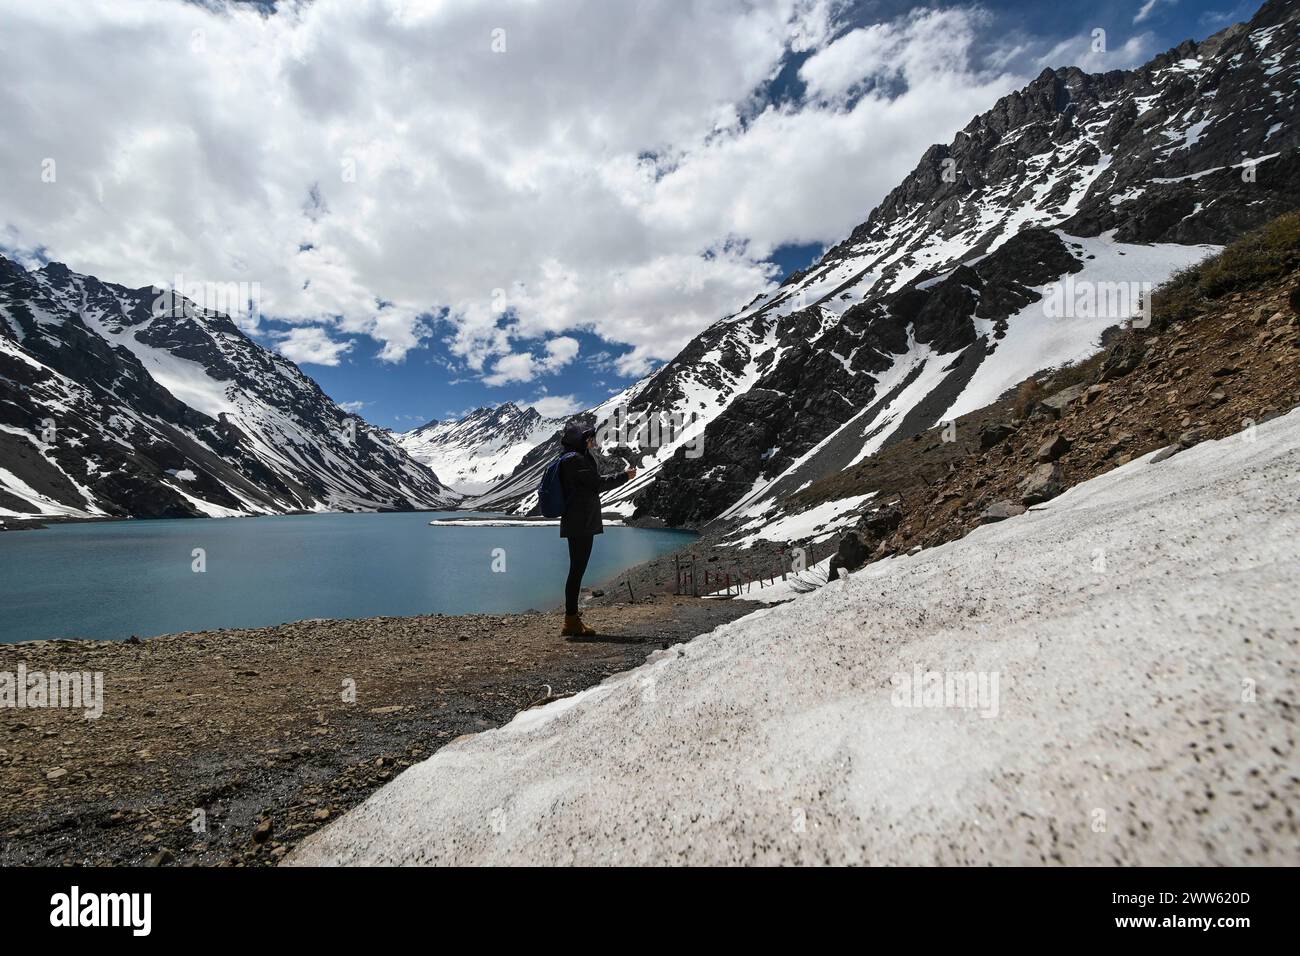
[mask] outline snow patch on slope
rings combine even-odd
[[[997,401],[1004,392],[1039,371],[1084,360],[1098,350],[1102,333],[1108,328],[1121,324],[1129,317],[1106,314],[1090,316],[1048,316],[1046,302],[1054,283],[1035,289],[1042,298],[1009,317],[1006,335],[983,361],[968,384],[939,420],[949,421]],[[1183,268],[1219,251],[1221,246],[1164,244],[1140,245],[1116,242],[1110,234],[1094,238],[1074,237],[1058,232],[1064,243],[1083,246],[1075,255],[1081,258],[1083,269],[1066,280],[1079,290],[1089,283],[1121,283],[1158,285]]]
[[[861,513],[861,505],[874,496],[875,491],[866,494],[825,502],[804,511],[781,516],[772,520],[757,518],[741,526],[732,536],[744,535],[737,540],[726,542],[747,549],[762,540],[783,542],[810,539],[818,543],[829,538],[837,531],[855,522]]]

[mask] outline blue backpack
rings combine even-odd
[[[560,465],[564,460],[576,456],[576,452],[566,452],[557,458],[548,465],[538,486],[538,503],[542,516],[549,518],[560,518],[565,510],[565,495],[560,475]]]

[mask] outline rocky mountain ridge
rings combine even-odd
[[[1300,6],[1273,0],[1251,18],[1199,43],[1189,41],[1135,69],[1088,75],[1073,67],[1047,71],[973,120],[946,145],[935,145],[859,227],[811,266],[704,331],[668,364],[587,414],[604,423],[614,410],[671,417],[688,423],[671,442],[610,450],[622,461],[638,461],[643,474],[611,496],[607,506],[638,519],[694,527],[752,518],[806,487],[917,433],[991,403],[1033,373],[1085,359],[1140,309],[1143,293],[1254,227],[1300,205],[1300,133],[1296,124],[1300,52]],[[527,511],[539,472],[556,450],[553,440],[525,456],[516,472],[478,501],[485,507]],[[1118,287],[1128,301],[1088,314],[1050,315],[1048,301],[1068,280],[1083,289]]]
[[[172,291],[128,288],[76,273],[57,262],[32,271],[0,256],[0,519],[41,518],[226,516],[311,511],[404,510],[452,506],[459,498],[427,468],[412,459],[386,432],[341,409],[291,361],[255,343],[225,314],[204,309]]]
[[[510,475],[529,451],[563,425],[564,419],[545,419],[532,407],[521,409],[511,401],[501,405],[481,407],[458,419],[432,421],[408,432],[396,434],[395,439],[412,457],[431,468],[451,487],[468,495],[482,494],[502,479]]]

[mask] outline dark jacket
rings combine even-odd
[[[601,477],[595,458],[586,447],[586,437],[582,429],[566,429],[562,442],[565,452],[576,452],[561,462],[560,477],[565,496],[565,509],[561,518],[561,537],[565,538],[595,535],[603,533],[599,492],[620,486],[628,481],[626,472]]]

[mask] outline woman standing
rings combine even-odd
[[[620,474],[601,476],[592,451],[596,446],[595,429],[578,422],[569,422],[560,441],[567,455],[561,461],[559,471],[565,502],[560,529],[561,537],[568,540],[570,565],[565,587],[565,620],[561,636],[585,636],[597,633],[582,622],[578,609],[578,601],[581,584],[591,553],[595,535],[603,533],[603,527],[599,492],[620,486],[636,476],[636,468],[631,468]]]

